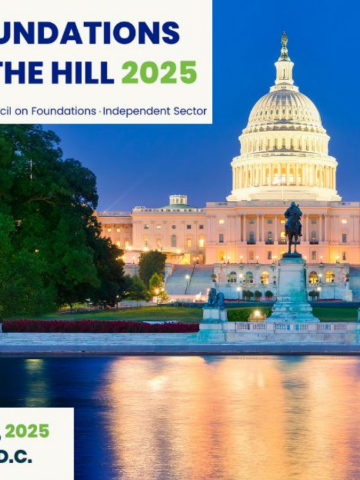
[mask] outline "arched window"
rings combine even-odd
[[[335,279],[335,274],[331,271],[327,271],[325,277],[326,284],[327,283],[333,283]]]
[[[310,284],[314,284],[318,283],[319,279],[317,272],[313,271],[311,273],[310,271],[309,278],[309,282]]]
[[[253,283],[253,273],[251,272],[246,272],[245,277],[245,283]]]
[[[268,284],[269,282],[269,273],[266,271],[264,271],[261,275],[261,283],[264,284]]]
[[[171,246],[173,247],[177,247],[177,239],[176,235],[172,235],[171,238]]]
[[[249,233],[249,242],[251,243],[255,243],[255,233],[251,231]]]
[[[236,283],[237,281],[237,276],[236,272],[232,271],[232,273],[231,271],[228,277],[228,282],[231,283]]]

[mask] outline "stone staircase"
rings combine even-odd
[[[213,266],[201,265],[175,265],[172,273],[167,280],[165,286],[168,295],[195,295],[199,293],[206,296],[206,291],[212,284],[211,274],[213,273]],[[186,278],[187,274],[190,278],[188,281]]]
[[[350,289],[353,293],[353,300],[359,300],[360,298],[360,265],[350,265],[349,274],[350,275],[349,282],[349,287]]]
[[[214,272],[213,266],[203,265],[196,265],[193,272],[189,286],[186,293],[190,295],[195,295],[200,293],[204,296],[206,296],[207,289],[212,286],[212,281],[211,276]]]
[[[165,284],[165,288],[169,296],[170,295],[185,295],[187,288],[189,280],[185,279],[187,275],[191,277],[193,270],[193,265],[175,265],[172,274],[168,278]]]

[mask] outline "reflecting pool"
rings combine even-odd
[[[360,479],[360,357],[294,357],[214,356],[170,357],[112,357],[28,359],[20,358],[0,358],[0,407],[75,407],[76,423],[76,479],[99,480],[354,480]]]

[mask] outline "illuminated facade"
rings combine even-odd
[[[158,249],[168,254],[168,262],[172,264],[236,264],[241,263],[271,265],[286,251],[285,224],[284,212],[291,199],[299,202],[303,215],[303,235],[299,249],[308,263],[341,263],[360,264],[360,204],[356,202],[342,202],[336,188],[336,172],[338,163],[328,152],[329,137],[322,124],[320,114],[312,101],[295,86],[292,74],[293,66],[287,51],[287,38],[284,33],[280,57],[276,63],[276,84],[255,105],[250,114],[248,124],[240,136],[241,153],[232,160],[233,189],[225,202],[208,202],[205,208],[189,207],[186,196],[176,195],[171,196],[169,205],[159,208],[135,207],[131,213],[111,212],[98,212],[105,234],[126,251],[125,258],[127,263],[136,263],[139,253],[147,250]]]

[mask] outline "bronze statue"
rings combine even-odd
[[[219,308],[220,310],[224,310],[225,308],[225,298],[223,293],[221,292],[217,293],[215,288],[211,288],[208,295],[208,301],[206,307],[209,308]]]
[[[285,226],[285,232],[288,239],[288,243],[289,247],[287,256],[288,255],[300,256],[295,247],[301,242],[298,241],[302,234],[302,225],[300,221],[302,214],[298,204],[297,206],[295,202],[292,202],[289,208],[285,211],[285,216],[287,220]],[[291,246],[294,245],[294,251],[295,252],[291,253]]]

